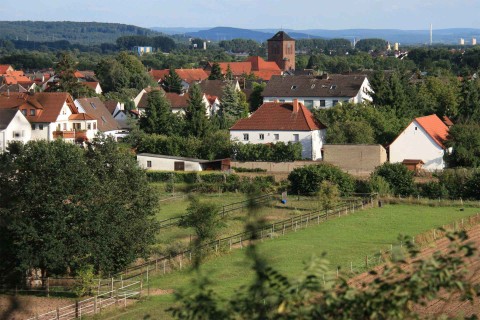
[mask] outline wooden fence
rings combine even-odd
[[[367,195],[361,195],[361,198],[351,199],[329,210],[316,210],[280,221],[268,224],[259,229],[255,235],[248,232],[244,232],[228,237],[216,240],[206,244],[196,250],[215,252],[226,251],[230,251],[234,248],[241,248],[249,244],[251,239],[255,238],[262,242],[265,239],[272,239],[290,232],[295,232],[300,229],[315,225],[325,221],[363,209],[366,206],[373,206],[377,194],[369,194]],[[122,276],[125,279],[131,279],[139,277],[148,272],[160,272],[164,274],[182,268],[191,262],[193,253],[192,250],[186,250],[173,256],[152,259],[144,263],[129,267],[114,276],[118,277]]]
[[[263,205],[269,202],[274,198],[274,194],[268,194],[253,198],[250,200],[246,200],[238,202],[232,203],[222,206],[221,213],[223,217],[232,212],[240,210],[249,206],[250,203],[252,202],[256,204]],[[174,217],[167,219],[159,221],[159,229],[163,229],[175,226],[178,226],[179,221],[182,219],[183,215],[182,216]]]
[[[94,315],[102,312],[105,308],[113,306],[122,307],[126,307],[129,300],[141,298],[143,287],[142,280],[132,281],[108,279],[109,280],[100,280],[108,283],[108,287],[112,290],[105,290],[101,292],[93,297],[78,301],[73,304],[62,307],[58,307],[54,310],[43,314],[39,314],[27,320],[65,320],[81,318],[88,315]],[[99,284],[98,290],[105,286]]]

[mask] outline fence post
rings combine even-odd
[[[60,318],[60,314],[59,307],[56,307],[56,320],[59,320]]]
[[[49,297],[49,288],[50,290],[49,286],[50,287],[49,281],[50,283],[49,279],[50,281],[50,277],[47,277],[46,289],[47,293],[47,297]]]
[[[167,273],[166,272],[166,260],[164,257],[163,264],[163,274]]]
[[[147,295],[148,297],[150,292],[149,281],[149,269],[147,264],[146,280],[147,282]]]
[[[95,296],[94,299],[94,314],[98,313],[97,312],[97,296]]]
[[[101,278],[100,280],[99,278],[98,283],[97,295],[100,295],[100,290],[101,282]]]
[[[283,226],[282,235],[286,234],[285,233],[285,223],[283,223]]]
[[[155,263],[155,272],[159,271],[158,270],[158,258],[156,258]]]
[[[75,318],[79,318],[79,304],[78,299],[75,303]]]
[[[141,297],[143,288],[143,279],[140,279],[140,286],[139,297]]]
[[[111,289],[110,292],[110,298],[113,298],[113,279],[112,277],[111,282],[112,280],[110,288]]]

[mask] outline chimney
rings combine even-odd
[[[298,99],[293,99],[293,113],[298,113],[299,111],[299,106]]]

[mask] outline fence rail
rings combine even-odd
[[[338,217],[344,214],[353,213],[357,210],[362,209],[367,205],[373,205],[375,194],[370,194],[366,195],[357,195],[361,197],[348,200],[348,201],[328,210],[316,210],[280,221],[265,225],[254,235],[249,232],[244,232],[207,243],[199,248],[200,251],[209,250],[217,252],[222,251],[230,251],[236,247],[242,247],[247,244],[252,238],[256,238],[262,241],[266,238],[273,238],[279,235],[298,230],[306,227],[326,221],[334,217]],[[117,277],[121,276],[125,279],[133,279],[141,276],[146,272],[152,271],[156,272],[160,271],[164,274],[172,271],[176,269],[182,269],[185,264],[191,262],[193,251],[189,249],[172,256],[153,259],[141,264],[127,268],[123,271],[115,275]]]
[[[248,200],[241,201],[232,203],[222,206],[221,213],[223,217],[227,214],[248,207],[252,200],[256,204],[263,204],[267,203],[273,199],[274,194],[267,194]],[[168,228],[174,226],[178,226],[178,224],[184,215],[175,217],[159,221],[159,229],[163,229]]]
[[[93,297],[82,300],[66,306],[56,308],[56,309],[45,313],[37,315],[27,320],[67,320],[80,318],[89,315],[94,315],[102,312],[102,310],[113,305],[126,307],[128,300],[141,298],[143,287],[142,280],[134,281],[116,280],[112,279],[102,280],[100,281],[108,281],[112,289],[98,294]],[[116,283],[122,285],[115,287]]]

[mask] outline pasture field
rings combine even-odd
[[[459,207],[435,207],[401,204],[403,205],[387,205],[381,208],[374,208],[361,211],[316,225],[259,244],[259,250],[274,268],[293,279],[302,272],[304,263],[314,256],[319,256],[325,252],[333,270],[339,267],[343,270],[348,270],[352,264],[357,272],[365,271],[364,262],[365,256],[390,248],[390,244],[398,244],[398,234],[413,236],[478,213],[480,208],[466,208],[462,211]],[[210,256],[202,267],[202,271],[210,277],[212,289],[223,297],[230,297],[239,286],[248,284],[252,277],[251,264],[244,255],[244,250],[239,249],[219,256]],[[105,314],[101,319],[164,319],[170,317],[163,311],[174,303],[174,296],[170,293],[153,295],[147,299],[130,307],[124,312],[117,311]],[[150,288],[153,294],[161,288],[162,293],[188,288],[195,275],[185,268],[183,270],[164,275],[151,275]]]

